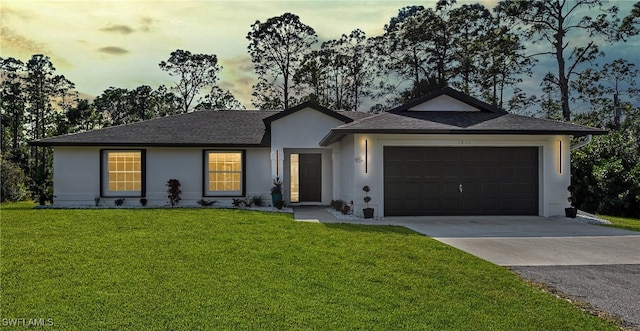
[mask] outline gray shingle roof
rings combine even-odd
[[[92,131],[47,138],[32,142],[33,145],[46,146],[208,146],[212,147],[233,146],[270,146],[270,139],[263,120],[271,116],[283,113],[282,111],[201,111],[153,119],[120,126],[109,127]],[[337,112],[337,116],[355,120],[372,115],[363,113],[351,112]]]
[[[494,107],[479,102],[452,89],[445,89],[396,108],[391,112],[375,115],[359,112],[333,111],[314,104],[303,104],[284,111],[199,111],[86,132],[52,137],[36,141],[30,144],[44,146],[193,146],[228,147],[270,146],[270,136],[268,132],[271,122],[307,107],[313,108],[327,115],[342,120],[345,124],[332,129],[319,144],[326,146],[342,139],[346,134],[359,133],[370,133],[459,134],[495,134],[540,135],[557,134],[579,136],[590,134],[605,134],[607,131],[568,123],[521,116],[507,113]],[[456,111],[408,111],[412,105],[427,101],[442,94],[447,94],[479,108],[481,111],[468,112]]]
[[[37,145],[48,146],[147,146],[270,146],[269,137],[265,133],[263,119],[276,113],[276,111],[197,111],[195,112],[165,117],[119,126],[105,128],[92,131],[46,138],[33,143]]]
[[[506,113],[437,111],[401,111],[394,113],[384,113],[362,119],[334,128],[320,143],[323,147],[338,141],[347,134],[358,133],[380,133],[395,134],[399,133],[430,134],[504,134],[527,135],[544,135],[557,134],[579,136],[590,134],[604,134],[608,131],[568,123],[529,117]]]

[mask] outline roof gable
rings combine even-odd
[[[453,111],[476,112],[480,112],[481,110],[473,106],[447,95],[441,95],[432,99],[407,109],[407,111]]]
[[[389,111],[392,113],[420,111],[454,111],[467,112],[472,111],[494,113],[505,113],[507,112],[449,87],[443,88],[416,99],[410,101]]]
[[[337,112],[324,107],[316,103],[312,102],[306,102],[301,104],[283,111],[277,113],[268,117],[263,120],[266,128],[270,129],[272,122],[287,116],[295,113],[303,109],[310,108],[314,110],[336,119],[345,123],[349,123],[353,121],[353,119]]]

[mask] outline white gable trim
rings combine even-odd
[[[417,105],[408,109],[410,111],[457,111],[462,112],[477,111],[481,111],[481,110],[468,104],[447,95],[441,95],[423,103]]]

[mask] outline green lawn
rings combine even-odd
[[[640,231],[640,219],[620,217],[615,216],[597,215],[600,217],[611,222],[611,225],[605,225],[607,226],[636,231]]]
[[[320,224],[295,222],[290,214],[212,209],[160,209],[70,210],[32,209],[26,204],[2,205],[1,214],[1,319],[40,318],[55,324],[50,329],[93,330],[103,329],[124,330],[170,329],[333,330],[618,330],[615,326],[579,310],[568,303],[527,284],[511,272],[406,229],[397,227]]]

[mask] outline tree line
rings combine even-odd
[[[319,43],[315,30],[302,22],[296,14],[288,13],[251,24],[247,33],[248,49],[258,80],[253,87],[251,104],[258,109],[285,109],[303,101],[314,101],[331,109],[339,110],[380,112],[445,86],[451,86],[497,107],[520,113],[611,128],[625,134],[634,143],[625,157],[629,174],[638,162],[639,148],[637,117],[638,109],[632,105],[639,97],[635,82],[638,72],[633,64],[623,58],[602,65],[602,46],[623,43],[637,35],[640,16],[640,2],[634,4],[632,11],[619,18],[619,8],[605,0],[501,1],[491,10],[480,4],[456,5],[455,0],[440,0],[431,8],[412,6],[400,8],[397,15],[390,19],[380,36],[368,36],[358,28],[335,39]],[[159,68],[177,79],[173,85],[154,88],[144,85],[131,89],[110,87],[92,101],[79,99],[75,84],[57,73],[49,57],[39,54],[25,62],[12,58],[0,59],[3,175],[2,198],[32,195],[51,199],[51,152],[47,148],[28,146],[25,142],[55,135],[85,131],[197,110],[245,109],[229,90],[225,91],[218,86],[220,66],[216,54],[197,54],[178,49],[158,64]],[[539,59],[551,56],[554,60],[554,71],[545,74],[538,92],[523,88],[523,83],[532,79]],[[10,171],[21,185],[13,185],[15,191],[5,186],[5,176]],[[576,104],[588,105],[590,111],[576,117],[571,107]]]

